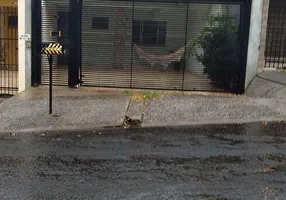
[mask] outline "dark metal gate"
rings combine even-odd
[[[123,1],[113,0],[65,0],[61,1],[51,0],[42,0],[41,27],[42,31],[42,42],[63,42],[69,45],[69,53],[66,59],[58,60],[58,65],[54,67],[56,79],[54,84],[72,86],[79,83],[83,86],[159,89],[180,90],[244,92],[244,84],[250,17],[251,1],[245,0],[223,0],[219,1],[207,0],[190,1],[186,0],[175,1],[171,0],[127,0]],[[42,84],[48,82],[47,67],[47,61],[42,59]]]
[[[81,1],[77,0],[40,0],[42,1],[33,0],[32,6],[33,4],[34,29],[34,33],[41,31],[40,37],[35,37],[33,43],[38,44],[42,42],[54,42],[62,44],[65,46],[66,52],[65,56],[55,57],[53,68],[53,84],[58,85],[65,85],[74,86],[80,83],[80,76],[79,78],[81,53],[80,40],[80,21]],[[42,58],[36,57],[33,60],[33,72],[36,77],[40,75],[40,77],[33,79],[34,84],[49,84],[49,66],[47,58],[43,55]],[[34,51],[39,52],[40,50],[39,46],[34,46]],[[40,70],[37,69],[39,64],[41,66]],[[40,26],[38,25],[40,20]]]
[[[265,60],[265,67],[268,68],[276,68],[281,69],[286,68],[286,2],[283,0],[271,0],[270,2],[268,14],[268,18],[267,33],[266,39]]]
[[[63,0],[60,1],[56,0],[42,0],[41,7],[41,11],[42,15],[41,20],[41,38],[42,42],[56,42],[63,43],[67,45],[69,44],[69,39],[70,35],[69,30],[69,0]],[[56,85],[68,85],[68,67],[69,57],[68,55],[64,57],[55,57],[53,69],[53,83]],[[49,64],[46,56],[43,56],[41,60],[41,80],[42,84],[49,84]]]
[[[16,7],[0,7],[0,95],[13,95],[17,93],[18,89],[18,15]]]

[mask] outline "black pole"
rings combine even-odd
[[[52,114],[52,72],[53,56],[51,55],[47,55],[49,63],[49,114]]]
[[[32,81],[32,86],[37,86],[41,84],[41,56],[39,56],[41,53],[41,1],[37,0],[32,0],[31,6],[32,10],[32,36],[31,41],[33,45],[32,46]]]
[[[80,12],[81,7],[80,4],[81,2],[77,0],[69,0],[69,14],[68,19],[69,17],[69,24],[68,22],[69,28],[69,50],[68,58],[69,56],[68,71],[68,83],[69,87],[73,88],[79,84],[80,83],[79,76],[81,61],[81,52],[80,48],[81,42],[80,40],[81,36],[80,29],[81,31],[80,23],[81,15],[80,17],[81,10]]]
[[[247,59],[248,48],[249,36],[250,26],[251,12],[252,0],[243,0],[240,7],[240,18],[239,43],[240,41],[239,48],[239,57],[240,57],[239,61],[238,74],[238,78],[237,87],[236,87],[234,92],[238,94],[243,94],[245,90],[246,71]]]
[[[184,65],[183,70],[182,85],[182,92],[184,89],[185,75],[186,65],[187,51],[187,47],[188,31],[189,15],[189,4],[191,3],[188,3],[187,8],[186,18],[185,35],[185,42],[184,57]]]
[[[133,0],[132,9],[132,29],[131,33],[132,31],[131,42],[131,64],[130,79],[130,88],[134,87],[132,86],[133,82],[133,50],[134,48],[133,39],[134,23],[134,18],[135,10],[134,12],[135,7],[135,3],[134,0]]]

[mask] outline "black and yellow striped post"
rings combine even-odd
[[[42,54],[48,55],[47,56],[49,64],[49,114],[52,114],[52,78],[52,74],[53,56],[55,55],[60,56],[65,54],[65,51],[63,45],[58,43],[42,43]]]
[[[65,51],[63,45],[58,43],[43,43],[42,46],[42,54],[51,55],[61,55],[65,54]]]

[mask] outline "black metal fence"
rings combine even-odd
[[[239,47],[240,7],[240,3],[234,4],[193,3],[187,2],[176,3],[172,2],[114,1],[99,0],[95,2],[87,0],[83,1],[82,24],[82,76],[83,86],[123,87],[157,89],[191,90],[204,91],[233,91],[237,86],[237,76],[240,69],[239,62]]]
[[[285,69],[286,67],[286,1],[284,0],[271,0],[270,2],[268,15],[267,34],[266,38],[265,61],[265,67],[268,68]]]
[[[18,89],[18,13],[16,7],[0,7],[0,95],[13,95],[17,93]]]
[[[55,77],[54,84],[72,86],[79,83],[83,86],[159,89],[187,90],[206,91],[227,91],[243,93],[244,89],[246,61],[250,20],[251,0],[181,0],[177,1],[169,0],[127,0],[123,1],[113,0],[108,1],[102,0],[64,0],[60,1],[52,0],[41,0],[41,5],[35,5],[41,12],[38,17],[41,21],[40,30],[33,29],[37,32],[41,31],[41,37],[33,41],[34,43],[47,42],[63,42],[69,45],[70,49],[66,59],[56,59],[57,65],[53,67]],[[49,81],[47,60],[36,58],[32,67],[39,78],[32,77],[35,83],[45,84]],[[36,70],[41,63],[40,76]]]

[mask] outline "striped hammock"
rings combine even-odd
[[[164,55],[160,56],[147,53],[138,46],[135,43],[134,45],[135,49],[138,55],[141,60],[143,59],[146,60],[153,68],[156,64],[160,64],[161,65],[166,69],[171,62],[177,62],[181,60],[181,58],[185,51],[185,46],[179,49],[175,52],[168,55]]]

